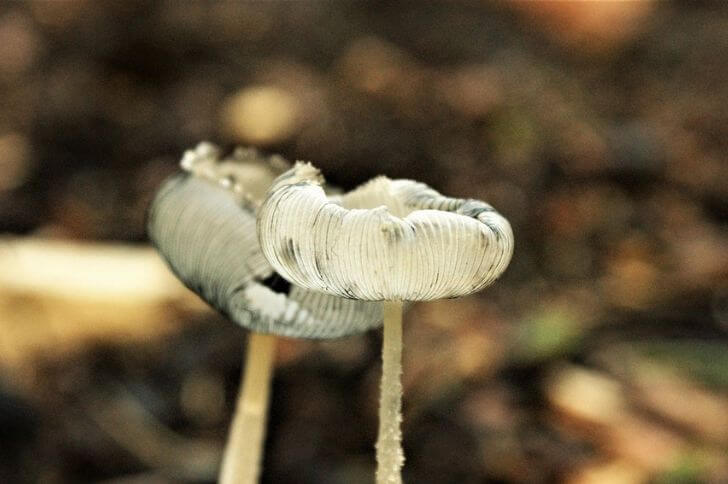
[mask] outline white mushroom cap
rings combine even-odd
[[[377,304],[344,299],[290,285],[277,276],[262,254],[257,239],[255,225],[255,192],[264,193],[261,187],[268,187],[285,163],[280,158],[264,159],[254,150],[238,150],[228,159],[219,161],[219,150],[209,143],[202,143],[196,149],[186,152],[181,163],[185,173],[172,176],[160,189],[150,208],[148,222],[149,236],[176,275],[192,290],[213,307],[248,329],[285,336],[308,338],[335,338],[364,331],[381,325],[381,308]]]
[[[309,164],[297,163],[295,167],[283,174],[275,181],[258,213],[258,234],[263,254],[279,274],[296,285],[329,294],[360,300],[428,300],[462,296],[478,291],[493,282],[507,267],[513,251],[513,234],[509,223],[488,204],[480,201],[447,198],[424,184],[408,180],[395,180],[379,177],[345,195],[327,198],[319,172]]]

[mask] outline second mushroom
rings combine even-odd
[[[272,180],[289,166],[281,157],[264,158],[254,149],[238,149],[227,158],[220,160],[220,150],[208,143],[200,143],[194,150],[186,151],[181,163],[183,171],[170,177],[159,190],[149,210],[148,229],[150,238],[179,279],[213,307],[250,331],[243,382],[222,461],[219,480],[221,484],[254,484],[259,479],[276,336],[313,339],[337,338],[365,331],[380,325],[382,313],[376,304],[342,299],[289,284],[279,278],[262,255],[255,233],[255,211],[259,200]]]
[[[424,184],[409,180],[393,180],[381,176],[342,196],[327,196],[322,187],[323,177],[311,164],[300,162],[275,180],[258,212],[257,229],[262,252],[271,265],[282,277],[301,287],[351,299],[383,302],[384,324],[382,355],[383,360],[379,415],[379,433],[376,446],[377,464],[377,484],[400,484],[404,456],[401,444],[401,398],[402,302],[459,297],[481,290],[500,276],[509,264],[514,246],[513,234],[509,223],[488,204],[477,200],[445,197]]]

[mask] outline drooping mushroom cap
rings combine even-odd
[[[178,278],[213,307],[248,329],[285,336],[308,338],[333,338],[361,332],[381,325],[381,310],[376,304],[343,299],[291,285],[277,275],[261,253],[255,229],[255,210],[259,199],[277,175],[289,166],[280,157],[263,158],[254,150],[237,149],[228,159],[220,160],[219,149],[208,143],[201,143],[197,148],[186,152],[181,163],[184,172],[173,176],[160,188],[150,208],[148,222],[148,231],[150,238]]]
[[[294,284],[313,290],[358,300],[428,300],[462,296],[478,291],[493,282],[507,267],[513,251],[513,233],[507,220],[485,202],[445,197],[424,184],[409,180],[395,180],[379,177],[342,196],[327,197],[321,186],[322,177],[311,164],[298,163],[274,182],[258,212],[258,235],[264,255],[278,273]]]

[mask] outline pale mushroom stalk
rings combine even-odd
[[[181,162],[184,172],[173,176],[160,188],[149,210],[148,231],[151,240],[179,279],[214,308],[240,325],[251,330],[241,386],[219,477],[221,484],[255,484],[260,476],[269,396],[274,363],[276,335],[299,338],[320,339],[337,338],[365,331],[381,324],[381,309],[377,304],[345,299],[312,291],[290,284],[278,276],[262,254],[256,233],[255,211],[268,186],[284,169],[285,161],[278,157],[263,158],[254,150],[237,149],[228,159],[219,160],[219,149],[208,143],[201,143],[196,149],[187,151]]]
[[[327,197],[321,186],[323,179],[313,165],[300,163],[276,179],[258,211],[257,230],[263,254],[278,273],[293,284],[313,290],[357,300],[383,301],[385,319],[382,352],[383,365],[381,386],[379,435],[376,447],[378,484],[396,484],[402,482],[401,471],[404,459],[401,443],[401,403],[402,301],[422,301],[463,296],[483,289],[500,276],[507,267],[513,251],[513,236],[509,223],[488,204],[477,200],[448,198],[419,182],[379,177],[342,196]]]
[[[219,480],[220,484],[230,484],[237,483],[246,484],[258,482],[261,466],[263,443],[265,439],[265,432],[270,390],[275,354],[276,337],[274,335],[251,332],[248,339],[248,344],[241,388],[231,426],[228,439],[223,456]]]
[[[404,463],[404,453],[402,447],[402,434],[401,427],[402,385],[401,381],[402,369],[402,301],[384,301],[383,306],[384,319],[382,351],[382,375],[380,385],[379,420],[378,439],[376,445],[376,458],[377,462],[376,483],[381,484],[396,484],[401,482],[401,469]]]

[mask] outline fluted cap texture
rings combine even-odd
[[[258,212],[258,234],[263,254],[278,273],[294,284],[313,290],[358,300],[428,300],[463,296],[480,290],[490,284],[504,272],[512,256],[514,241],[510,224],[487,203],[476,200],[445,197],[423,183],[379,177],[344,195],[328,197],[321,186],[322,176],[311,164],[299,163],[276,179]]]
[[[381,309],[377,304],[349,300],[291,285],[278,277],[261,252],[256,233],[255,211],[260,199],[277,175],[288,166],[280,157],[264,158],[255,150],[238,149],[228,159],[220,160],[220,150],[208,143],[201,143],[196,149],[186,152],[181,163],[184,172],[172,176],[160,189],[150,208],[148,220],[148,232],[152,241],[179,279],[213,307],[248,329],[285,336],[307,338],[334,338],[361,332],[381,325]]]

